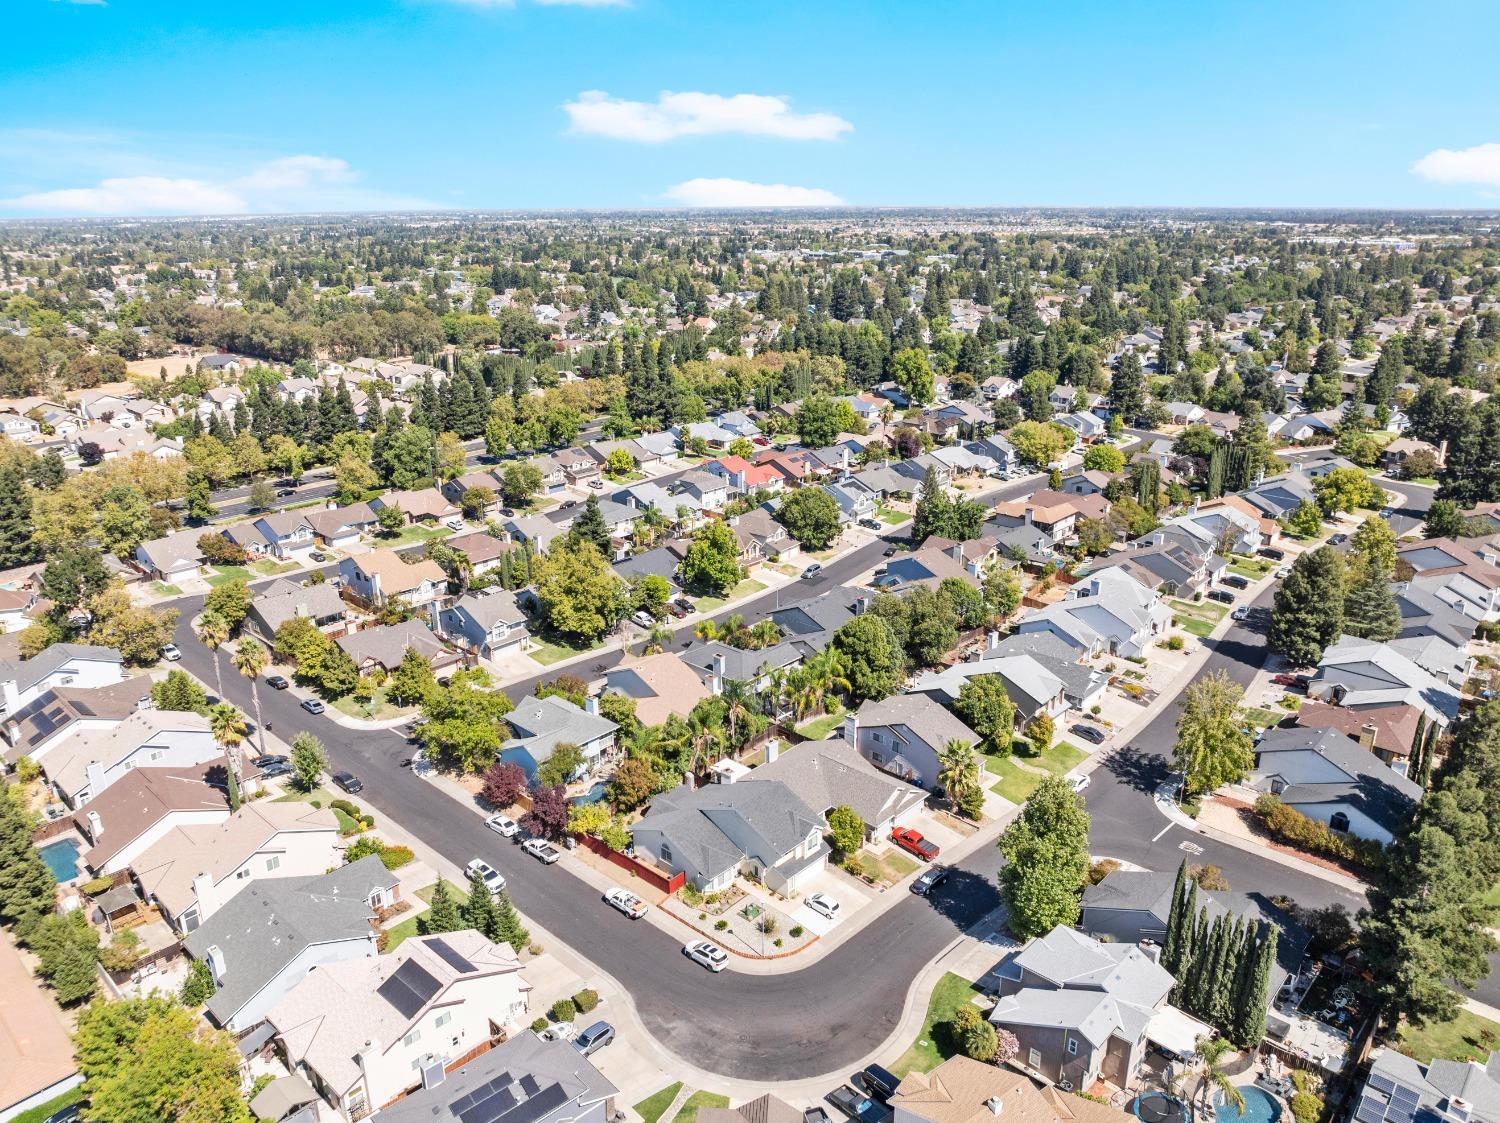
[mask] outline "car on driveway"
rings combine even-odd
[[[899,551],[899,547],[895,545],[888,546],[883,552],[882,557],[889,558],[895,555]]]
[[[588,1056],[608,1046],[615,1038],[615,1030],[609,1022],[601,1021],[595,1023],[577,1035],[573,1042],[574,1048],[584,1056]]]
[[[844,1114],[863,1123],[878,1123],[885,1113],[870,1097],[848,1085],[842,1085],[826,1095],[827,1101]]]
[[[1282,565],[1275,570],[1273,576],[1277,579],[1283,579],[1289,576],[1293,568],[1289,565]]]
[[[256,759],[252,762],[264,780],[290,774],[292,770],[289,760],[285,756],[270,755]]]
[[[683,952],[687,957],[714,973],[722,972],[728,964],[727,952],[707,940],[696,940],[684,945]]]
[[[1070,731],[1077,736],[1096,745],[1103,744],[1106,739],[1106,735],[1096,727],[1082,724],[1075,724],[1070,727]]]
[[[925,861],[931,862],[939,856],[940,848],[914,829],[897,827],[892,829],[890,839],[896,846]]]
[[[182,651],[173,643],[166,643],[161,650],[161,658],[166,660],[175,662],[182,658]]]
[[[503,814],[498,813],[488,816],[485,820],[486,827],[505,838],[514,838],[519,831],[519,824],[514,820]]]
[[[799,577],[804,580],[809,580],[815,577],[822,572],[823,567],[820,563],[814,562],[803,569]]]
[[[877,1064],[871,1064],[856,1076],[855,1085],[882,1102],[889,1100],[895,1093],[901,1081],[892,1072]]]
[[[1233,594],[1223,589],[1215,589],[1207,592],[1207,598],[1219,603],[1229,604],[1233,604],[1235,599]]]
[[[506,880],[493,866],[481,859],[475,858],[468,863],[465,868],[466,875],[479,874],[483,884],[493,892],[498,892],[506,888]]]
[[[1349,540],[1349,535],[1341,532],[1333,535],[1328,540],[1329,544],[1334,546],[1341,545]]]
[[[631,618],[634,623],[644,628],[653,628],[657,623],[656,618],[648,611],[643,609],[634,613]]]
[[[883,525],[879,519],[873,518],[863,518],[859,520],[859,525],[868,529],[878,531],[883,529]]]
[[[549,842],[540,838],[531,838],[522,844],[522,849],[543,863],[548,865],[556,863],[561,858],[561,852]]]
[[[332,773],[331,778],[336,785],[348,794],[357,794],[363,790],[363,784],[356,775],[346,771]]]
[[[835,899],[820,892],[816,892],[809,895],[804,902],[811,911],[831,921],[836,919],[840,910],[840,903]]]
[[[946,882],[950,875],[950,868],[946,866],[934,865],[924,870],[911,884],[911,892],[924,897]]]
[[[621,887],[609,889],[603,896],[604,901],[631,919],[640,919],[648,910],[648,906],[638,897]]]
[[[320,699],[314,697],[303,699],[300,704],[303,709],[311,714],[318,715],[326,712],[326,704]]]
[[[1220,578],[1220,583],[1228,587],[1240,590],[1248,589],[1249,583],[1247,579],[1240,575],[1234,574],[1228,574]]]
[[[288,688],[290,684],[289,680],[285,676],[278,674],[274,674],[267,677],[266,682],[268,686],[275,690],[284,690]]]
[[[690,614],[690,610],[684,607],[676,601],[671,601],[666,607],[666,611],[671,614],[674,618],[680,619],[684,618]]]
[[[803,1123],[829,1123],[830,1118],[826,1110],[819,1106],[814,1106],[803,1110]]]

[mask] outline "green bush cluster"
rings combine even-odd
[[[1383,860],[1383,847],[1376,841],[1344,836],[1334,832],[1325,823],[1309,818],[1272,795],[1262,795],[1256,802],[1254,810],[1265,829],[1275,837],[1307,851],[1377,869]]]
[[[585,1014],[593,1011],[599,1004],[599,995],[595,990],[586,988],[573,996],[572,1000],[578,1011]]]

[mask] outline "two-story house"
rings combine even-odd
[[[945,707],[926,694],[902,694],[879,701],[868,701],[844,720],[844,739],[858,748],[861,755],[879,768],[928,790],[939,789],[940,757],[951,739],[977,746],[982,738]]]
[[[278,628],[293,617],[301,617],[309,620],[324,634],[335,638],[343,633],[347,626],[347,606],[335,588],[327,582],[305,585],[284,579],[279,579],[255,592],[250,603],[247,621],[252,629],[268,640],[273,639]]]
[[[181,768],[142,767],[133,770],[72,816],[89,847],[82,854],[84,864],[94,876],[111,875],[130,866],[137,856],[175,827],[221,823],[230,815],[227,793],[227,759],[220,757],[202,764]]]
[[[1019,633],[1050,632],[1089,655],[1108,654],[1129,657],[1146,653],[1157,636],[1164,634],[1170,624],[1171,612],[1151,591],[1119,567],[1101,570],[1073,586],[1066,599],[1023,617],[1018,626]]]
[[[221,756],[224,751],[214,738],[208,718],[195,712],[146,709],[135,712],[112,727],[79,734],[68,739],[44,757],[41,764],[51,786],[70,807],[80,808],[137,767],[186,767],[202,764]]]
[[[584,708],[556,695],[543,698],[533,696],[523,699],[504,719],[514,735],[501,746],[500,759],[519,763],[531,777],[539,765],[549,759],[559,744],[575,744],[582,752],[586,767],[591,767],[614,748],[618,725],[598,713],[597,699],[589,697]]]
[[[526,651],[530,638],[527,615],[519,607],[514,593],[495,587],[465,595],[452,605],[439,610],[436,615],[436,630],[446,639],[485,658],[495,658]]]
[[[369,605],[381,606],[397,597],[413,608],[429,605],[446,595],[447,575],[436,562],[425,558],[408,563],[401,555],[388,548],[380,548],[358,556],[342,559],[339,564],[339,571],[349,592]]]
[[[315,530],[301,511],[280,511],[267,513],[255,519],[254,524],[269,544],[271,553],[282,560],[302,560],[316,547]]]

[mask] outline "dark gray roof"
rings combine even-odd
[[[849,806],[868,824],[881,823],[925,801],[926,792],[879,769],[868,761],[849,743],[840,738],[799,744],[783,750],[776,760],[758,767],[752,774],[756,779],[780,780],[808,806],[824,813],[836,806]]]
[[[337,588],[326,582],[305,586],[296,582],[282,579],[257,592],[252,601],[252,610],[271,633],[294,616],[301,615],[315,619],[342,614],[346,610]]]
[[[1256,746],[1256,772],[1279,776],[1286,786],[1280,797],[1288,805],[1338,802],[1351,804],[1391,831],[1400,828],[1423,793],[1420,786],[1386,766],[1380,759],[1338,730],[1294,727],[1268,729]],[[1317,765],[1303,753],[1312,753],[1343,773],[1343,779],[1328,780],[1328,768]]]
[[[538,765],[548,759],[557,745],[566,742],[581,746],[614,732],[619,727],[607,718],[581,709],[566,699],[555,696],[539,698],[533,696],[523,699],[505,720],[516,735],[501,748],[506,749],[524,749]]]
[[[425,622],[413,619],[394,625],[378,626],[342,636],[337,639],[336,644],[360,666],[367,660],[374,660],[387,670],[394,670],[401,662],[408,650],[415,650],[431,661],[447,653],[448,649],[434,634]]]
[[[1065,697],[1075,704],[1090,694],[1098,686],[1101,673],[1079,663],[1077,649],[1051,632],[1039,631],[1028,633],[1018,633],[1002,639],[996,648],[983,651],[980,659],[1002,658],[1018,654],[1027,654],[1064,682]]]
[[[319,876],[258,879],[237,894],[184,939],[183,944],[194,958],[203,959],[211,947],[218,947],[224,955],[226,970],[222,985],[208,1003],[208,1012],[223,1025],[310,945],[357,939],[370,935],[374,912],[366,902],[375,889],[395,886],[397,879],[374,854]]]
[[[454,611],[462,611],[487,631],[497,623],[517,624],[526,622],[527,616],[519,607],[514,593],[500,588],[492,588],[479,593],[468,593],[450,608]]]
[[[763,668],[768,670],[793,666],[802,660],[803,652],[793,644],[784,642],[758,650],[744,650],[716,641],[698,645],[681,654],[681,659],[696,671],[702,679],[715,672],[716,656],[722,655],[724,659],[723,678],[747,682],[757,680]]]
[[[1408,583],[1398,586],[1395,591],[1397,604],[1401,619],[1401,628],[1397,638],[1404,638],[1421,635],[1434,635],[1460,647],[1472,639],[1477,621],[1466,616],[1449,605],[1427,588]]]
[[[677,589],[676,571],[679,561],[678,556],[665,547],[657,547],[619,562],[613,567],[620,576],[628,580],[635,577],[649,575],[663,576],[673,587]]]
[[[717,823],[735,821],[758,834],[775,854],[783,854],[795,848],[812,831],[821,830],[821,814],[806,805],[785,783],[775,780],[760,780],[753,777],[730,784],[710,784],[696,790],[682,786],[653,799],[646,816],[631,830],[657,830],[668,838],[675,852],[689,857],[693,865],[710,878],[738,864],[746,854]]]
[[[584,1109],[607,1100],[618,1091],[570,1042],[543,1040],[532,1032],[520,1033],[448,1074],[440,1085],[417,1091],[379,1111],[381,1123],[553,1123],[582,1116]]]
[[[1459,1119],[1453,1100],[1457,1099],[1468,1105],[1468,1118],[1478,1123],[1500,1122],[1500,1051],[1491,1051],[1485,1063],[1438,1060],[1425,1064],[1390,1049],[1379,1051],[1372,1058],[1369,1075],[1356,1104],[1354,1116],[1356,1123],[1440,1123]]]

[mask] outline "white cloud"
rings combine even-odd
[[[1426,179],[1445,184],[1473,184],[1485,187],[1500,188],[1500,143],[1491,142],[1460,150],[1438,149],[1427,154],[1413,164],[1409,171]]]
[[[742,134],[800,140],[833,140],[854,128],[851,123],[832,113],[793,113],[785,97],[749,94],[727,96],[697,92],[662,92],[655,103],[614,98],[604,91],[590,90],[563,106],[570,119],[572,132],[656,144],[681,137],[720,134]]]
[[[421,199],[389,195],[359,186],[360,174],[341,159],[307,154],[276,158],[254,166],[244,175],[222,179],[154,174],[106,177],[93,186],[34,191],[0,201],[0,207],[19,212],[67,216],[204,215],[212,214],[409,209],[432,206]]]
[[[840,206],[845,201],[828,190],[781,184],[764,184],[729,178],[695,178],[673,186],[665,192],[666,197],[690,207],[727,208],[770,208],[824,206]]]

